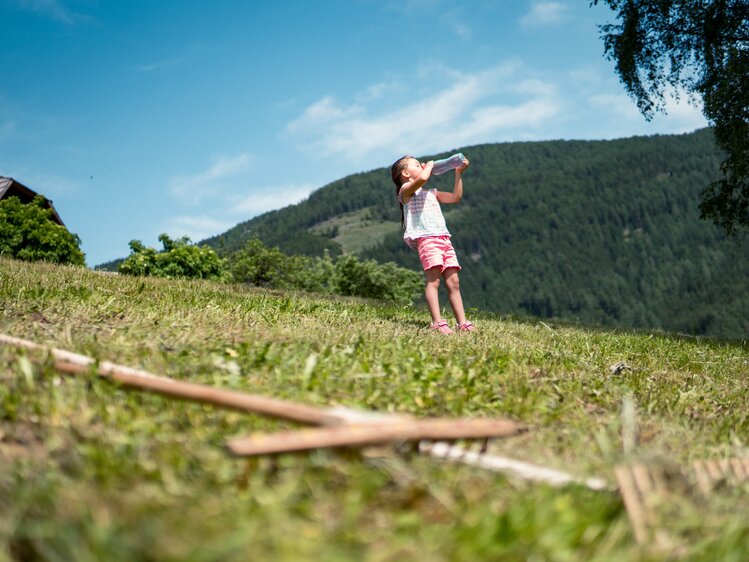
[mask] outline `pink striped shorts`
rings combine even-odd
[[[419,256],[423,269],[426,270],[436,267],[440,267],[442,273],[448,268],[454,268],[461,269],[454,249],[449,236],[430,236],[417,239],[417,248]]]

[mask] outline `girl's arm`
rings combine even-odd
[[[437,198],[440,203],[447,204],[457,203],[462,199],[463,189],[462,173],[468,166],[470,162],[466,159],[463,160],[463,165],[455,170],[455,180],[453,192],[437,192]]]
[[[404,183],[401,187],[399,193],[401,201],[405,205],[415,192],[425,184],[431,175],[433,164],[433,160],[426,163],[419,176]]]

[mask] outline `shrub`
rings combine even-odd
[[[319,258],[304,256],[291,256],[282,252],[277,248],[270,248],[266,246],[257,238],[253,238],[240,250],[232,254],[229,259],[229,269],[234,281],[246,283],[257,286],[285,289],[295,289],[315,292],[330,293],[334,292],[332,284],[333,266],[329,257]]]
[[[38,194],[31,203],[23,204],[18,197],[12,196],[0,202],[0,255],[28,261],[45,261],[62,264],[85,265],[85,257],[80,248],[80,238],[53,220],[53,212],[46,204],[46,199]]]
[[[421,289],[423,284],[421,275],[417,272],[397,266],[392,262],[381,264],[373,260],[360,260],[354,255],[344,255],[338,259],[335,265],[335,279],[338,294],[380,299],[404,304],[411,303],[414,297]]]
[[[392,263],[380,264],[373,260],[362,261],[354,255],[345,255],[333,261],[327,252],[323,257],[290,256],[275,248],[268,248],[258,238],[251,240],[240,250],[231,255],[229,268],[234,281],[272,288],[293,289],[378,299],[401,303],[410,303],[421,288],[421,276],[416,272],[402,268]]]
[[[132,253],[118,266],[118,271],[123,274],[138,276],[151,276],[167,278],[191,278],[224,281],[229,278],[225,263],[210,247],[193,245],[188,237],[184,236],[176,240],[171,239],[167,234],[160,234],[159,239],[163,245],[163,251],[157,252],[154,248],[146,247],[138,240],[132,240],[129,245]]]

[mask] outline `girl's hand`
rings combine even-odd
[[[456,172],[461,172],[465,170],[469,165],[469,160],[465,158],[463,160],[463,164],[458,168],[456,168]]]
[[[434,162],[430,160],[424,165],[422,171],[420,175],[420,179],[427,180],[431,175],[434,163]]]

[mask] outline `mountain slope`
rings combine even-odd
[[[745,337],[749,331],[749,244],[725,238],[717,228],[699,219],[698,204],[701,190],[718,175],[720,158],[708,129],[685,135],[640,137],[610,141],[554,141],[494,144],[460,148],[472,161],[465,175],[465,195],[460,205],[443,207],[463,267],[461,281],[466,305],[501,313],[552,317],[617,327],[652,328],[725,337]],[[205,242],[227,254],[253,235],[290,253],[319,254],[325,250],[337,255],[343,248],[371,258],[419,268],[417,256],[402,243],[398,224],[400,216],[388,170],[384,168],[347,177],[314,192],[306,202],[265,214]],[[450,190],[452,178],[450,174],[431,180],[432,186]]]

